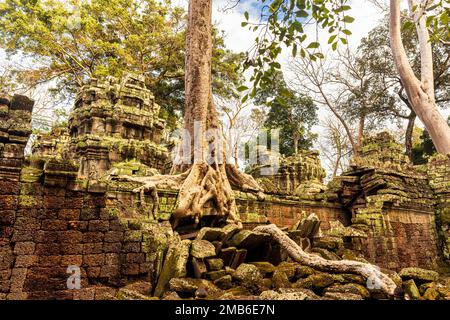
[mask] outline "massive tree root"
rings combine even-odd
[[[393,280],[383,273],[374,265],[357,261],[347,260],[341,260],[335,261],[331,260],[327,260],[319,256],[307,253],[282,231],[274,225],[257,226],[254,230],[255,231],[266,233],[271,235],[273,239],[277,241],[283,249],[285,249],[290,257],[295,261],[307,266],[326,272],[339,273],[348,273],[359,274],[368,280],[368,285],[369,289],[375,289],[380,290],[389,295],[394,295],[394,292],[397,287]]]
[[[174,229],[178,226],[180,219],[190,216],[194,217],[196,222],[198,223],[205,209],[205,204],[210,203],[212,212],[219,217],[225,217],[230,222],[242,226],[237,210],[232,186],[243,191],[256,193],[261,201],[264,197],[263,190],[251,176],[239,171],[235,166],[226,164],[208,164],[204,163],[192,165],[189,169],[182,173],[177,175],[158,175],[147,177],[119,176],[118,179],[124,181],[130,181],[144,184],[132,191],[140,194],[140,204],[145,208],[145,194],[149,194],[154,202],[152,213],[155,220],[157,220],[159,199],[157,189],[167,189],[178,190],[178,196],[175,210],[170,219],[172,226]]]

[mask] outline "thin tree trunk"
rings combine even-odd
[[[337,172],[340,164],[341,159],[342,155],[341,157],[341,152],[339,151],[336,157],[336,161],[333,172],[332,176],[333,178],[337,176]]]
[[[270,234],[274,240],[278,242],[280,246],[284,249],[293,260],[300,263],[326,272],[343,273],[352,273],[361,275],[368,280],[367,282],[373,285],[375,289],[381,290],[389,295],[393,295],[397,287],[393,280],[383,273],[375,266],[369,263],[363,263],[358,261],[346,260],[327,260],[317,255],[311,254],[306,252],[291,239],[286,234],[273,224],[271,225],[258,226],[253,230],[256,231]]]
[[[365,118],[365,114],[361,114],[359,118],[358,133],[358,151],[360,151],[363,143],[364,136]]]
[[[395,64],[413,110],[426,127],[438,152],[444,154],[450,153],[450,128],[443,117],[440,113],[435,102],[434,91],[434,78],[433,73],[432,50],[428,30],[426,26],[426,15],[423,13],[425,8],[416,8],[413,14],[419,41],[421,61],[421,81],[417,79],[408,60],[407,54],[403,45],[401,34],[400,4],[401,0],[390,0],[390,40]],[[408,0],[411,12],[412,12],[417,1]]]
[[[412,163],[413,159],[412,149],[413,147],[413,135],[415,123],[416,115],[412,109],[409,116],[408,115],[408,120],[407,127],[405,135],[405,145],[406,153],[411,161]]]
[[[332,103],[328,98],[324,91],[319,87],[320,92],[326,104],[342,125],[349,139],[351,146],[352,144],[352,149],[354,156],[357,156],[359,152],[358,147],[358,145],[353,136],[350,128],[344,119],[339,113],[335,107]]]

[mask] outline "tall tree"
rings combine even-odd
[[[395,68],[389,37],[389,19],[386,20],[369,32],[368,36],[362,39],[359,48],[362,54],[361,58],[374,75],[375,77],[371,84],[372,88],[383,93],[385,102],[376,106],[376,114],[380,116],[400,120],[406,120],[405,145],[406,152],[413,161],[412,147],[413,149],[413,133],[416,117],[406,94],[402,83]],[[450,100],[450,52],[449,48],[440,42],[435,42],[432,47],[433,51],[434,83],[436,102],[439,107],[445,107]],[[403,43],[413,70],[416,74],[420,73],[420,55],[417,51],[418,41],[414,26],[407,17],[402,16],[402,29],[401,30]]]
[[[347,37],[352,34],[347,25],[355,20],[348,13],[351,8],[348,0],[337,1],[333,0],[269,0],[262,10],[259,21],[253,22],[249,20],[249,13],[245,14],[246,20],[241,25],[260,31],[253,48],[249,52],[245,66],[254,68],[254,73],[251,79],[254,84],[254,89],[251,94],[255,95],[258,89],[264,90],[265,86],[270,82],[270,75],[282,66],[276,61],[284,45],[292,49],[292,56],[308,57],[313,61],[324,57],[319,49],[320,45],[317,35],[320,28],[330,34],[328,42],[333,50],[337,49],[339,43],[347,44]],[[439,152],[444,153],[450,152],[450,129],[436,107],[433,95],[432,84],[432,76],[433,72],[431,46],[427,24],[431,26],[433,31],[431,40],[449,43],[448,23],[450,15],[449,0],[441,0],[435,3],[429,0],[408,0],[415,23],[421,49],[422,73],[420,81],[415,77],[402,44],[400,29],[400,0],[390,0],[391,32],[390,38],[397,68],[414,111],[429,130],[435,144]],[[314,25],[317,31],[315,41],[310,42],[311,37],[305,30],[304,25]],[[433,13],[425,16],[427,10]]]
[[[352,150],[348,137],[340,122],[334,117],[327,117],[321,123],[324,128],[324,134],[320,134],[319,147],[320,145],[321,154],[325,159],[324,165],[327,166],[331,174],[331,178],[333,178],[344,171],[347,168]]]
[[[292,82],[296,89],[301,92],[306,92],[311,95],[312,100],[319,105],[325,106],[338,120],[341,124],[347,136],[352,147],[353,154],[358,154],[358,141],[355,137],[354,130],[352,122],[347,119],[340,107],[345,99],[346,88],[341,86],[337,91],[333,80],[331,76],[333,71],[333,67],[330,62],[323,59],[315,61],[311,61],[308,57],[299,57],[290,63],[290,69],[293,74],[293,78]]]
[[[229,157],[235,166],[239,167],[239,160],[243,160],[243,149],[247,141],[255,137],[260,126],[253,120],[253,116],[258,110],[248,101],[242,102],[240,95],[236,98],[226,99],[221,99],[216,97],[215,101],[222,118],[222,128],[224,137],[227,141],[227,148],[229,153]]]
[[[265,90],[257,93],[254,100],[255,104],[260,105],[267,106],[269,110],[264,124],[267,129],[280,129],[280,134],[283,138],[280,142],[280,153],[286,155],[297,154],[299,149],[307,149],[311,148],[316,136],[311,132],[311,127],[318,122],[317,113],[317,107],[310,97],[297,93],[288,87],[284,79],[282,72],[277,71],[273,75],[271,83]]]
[[[401,19],[400,0],[390,0],[390,33],[391,47],[394,57],[395,64],[405,90],[412,108],[424,124],[428,131],[438,152],[445,154],[450,153],[450,128],[443,117],[440,113],[435,100],[432,47],[426,20],[427,19],[426,12],[431,6],[432,1],[426,0],[417,1],[415,0],[408,0],[411,17],[415,25],[418,38],[421,61],[420,80],[415,75],[410,63],[402,41],[401,30]]]

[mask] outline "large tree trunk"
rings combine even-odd
[[[393,280],[385,274],[380,271],[377,267],[371,264],[350,260],[327,260],[317,255],[307,253],[281,230],[272,224],[272,225],[257,226],[254,230],[255,231],[266,233],[271,235],[273,239],[277,241],[293,260],[300,263],[326,272],[341,273],[351,273],[358,274],[367,279],[368,286],[373,285],[372,289],[380,290],[390,295],[394,295],[395,290],[397,287]]]
[[[426,17],[424,13],[426,8],[419,6],[414,10],[415,5],[420,4],[413,0],[408,0],[414,20],[419,41],[421,61],[421,81],[415,76],[404,48],[401,36],[400,4],[401,0],[390,0],[390,40],[395,64],[413,110],[426,127],[438,152],[444,154],[450,153],[450,129],[442,115],[441,115],[435,102],[432,51],[428,30],[426,26]]]
[[[365,114],[361,114],[359,118],[358,131],[358,151],[360,151],[363,144],[364,136],[365,121],[366,117]]]

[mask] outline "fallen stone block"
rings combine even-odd
[[[204,240],[193,240],[191,245],[190,254],[192,256],[196,258],[203,259],[203,258],[212,257],[216,255],[216,249],[212,243],[208,241]]]

